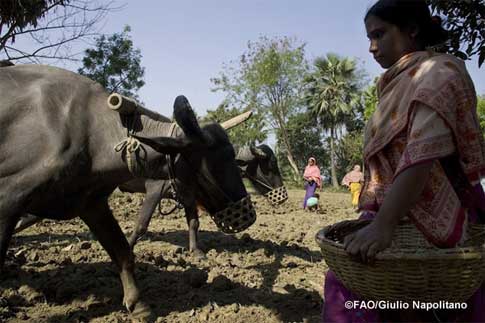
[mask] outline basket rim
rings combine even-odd
[[[402,260],[425,261],[441,259],[446,260],[460,259],[461,260],[480,259],[485,258],[485,243],[480,245],[474,246],[447,248],[428,248],[422,249],[422,252],[418,252],[414,249],[398,248],[388,248],[376,254],[375,259],[383,261],[390,260]],[[333,252],[344,253],[350,257],[345,250],[342,243],[336,242],[327,238],[324,234],[331,225],[329,225],[318,231],[315,238],[320,248]]]

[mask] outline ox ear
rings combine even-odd
[[[150,138],[133,135],[133,137],[137,139],[141,142],[149,146],[158,152],[164,154],[175,154],[182,153],[192,148],[193,148],[193,143],[186,138],[180,138],[182,139],[177,138],[165,137],[156,137]]]
[[[174,118],[177,123],[184,132],[187,137],[192,138],[197,138],[202,141],[204,138],[202,131],[199,125],[194,112],[189,102],[185,96],[181,95],[175,99],[174,106]]]
[[[250,149],[252,154],[256,157],[260,159],[264,159],[268,157],[266,153],[261,149],[252,145],[251,144]]]

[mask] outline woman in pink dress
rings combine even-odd
[[[303,203],[303,208],[306,210],[308,197],[309,198],[313,197],[315,192],[317,188],[321,186],[321,177],[320,170],[318,166],[314,157],[310,157],[309,159],[303,175],[305,182],[304,186],[306,191],[305,197]]]
[[[394,231],[400,219],[407,215],[430,243],[442,248],[454,247],[462,239],[467,223],[485,220],[485,201],[479,178],[485,169],[485,152],[483,139],[476,112],[477,98],[474,87],[463,61],[451,55],[436,53],[430,48],[447,40],[447,33],[441,26],[441,19],[431,16],[425,0],[380,0],[367,11],[364,21],[370,44],[369,50],[376,60],[386,71],[379,79],[377,89],[379,102],[377,108],[365,128],[364,143],[365,180],[359,200],[359,208],[362,212],[362,217],[374,219],[369,225],[345,238],[344,245],[347,252],[364,262],[371,261],[377,253],[390,246]],[[322,318],[324,322],[395,322],[400,321],[485,322],[485,295],[483,286],[469,299],[467,310],[457,311],[410,311],[347,310],[344,306],[345,301],[359,300],[329,271],[326,277],[324,294],[325,302]]]

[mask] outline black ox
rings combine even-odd
[[[187,214],[196,214],[196,203],[200,203],[211,213],[220,212],[233,204],[248,198],[240,173],[235,161],[235,152],[223,128],[218,124],[209,124],[201,128],[186,98],[180,95],[174,102],[174,118],[183,131],[178,137],[167,137],[167,118],[141,107],[134,114],[124,115],[106,109],[108,93],[98,84],[84,77],[68,71],[52,67],[35,65],[6,66],[0,69],[0,198],[0,269],[4,264],[6,253],[15,225],[22,214],[29,213],[43,218],[68,219],[79,216],[89,227],[119,269],[124,294],[123,301],[128,310],[132,310],[138,301],[139,293],[134,277],[134,258],[128,242],[111,212],[107,202],[108,197],[116,187],[133,179],[136,175],[159,180],[167,180],[169,172],[166,155],[180,154],[181,158],[174,165],[177,180],[183,192],[184,206]]]

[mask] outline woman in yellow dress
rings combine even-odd
[[[364,183],[364,178],[363,174],[359,165],[355,165],[352,171],[346,174],[343,179],[342,181],[342,185],[347,186],[350,190],[352,198],[352,206],[355,208],[359,207],[358,206],[359,198],[362,186],[363,181]]]

